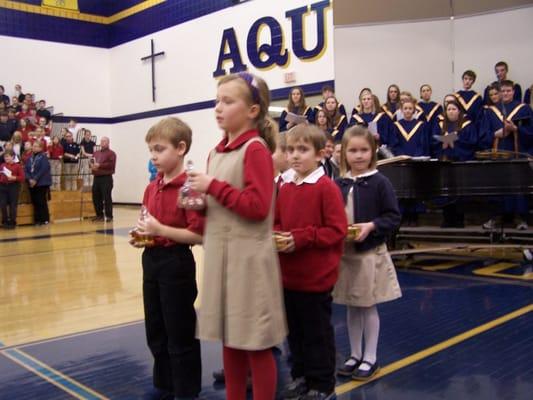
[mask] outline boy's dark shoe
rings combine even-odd
[[[335,391],[331,392],[332,393],[319,392],[318,390],[312,389],[307,392],[307,393],[300,397],[301,400],[336,400],[336,395]]]
[[[304,377],[300,377],[295,379],[285,387],[282,393],[282,398],[286,400],[294,399],[298,399],[308,391],[308,388]]]

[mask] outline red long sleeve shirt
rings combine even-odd
[[[292,232],[295,243],[295,251],[291,253],[279,253],[284,289],[309,292],[324,292],[332,289],[338,278],[338,269],[343,249],[348,224],[344,209],[344,204],[340,190],[335,183],[325,176],[321,176],[315,183],[303,183],[298,185],[292,182],[286,183],[280,188],[277,199],[274,231]]]
[[[171,181],[166,183],[163,182],[163,174],[159,173],[154,181],[147,186],[144,193],[143,204],[148,210],[148,212],[160,222],[165,225],[177,228],[183,228],[202,236],[204,227],[204,218],[199,212],[191,210],[186,210],[177,206],[178,191],[183,185],[186,179],[186,174],[182,173]],[[155,245],[166,247],[175,245],[177,243],[170,239],[163,237],[155,237]]]
[[[25,178],[24,171],[23,167],[18,163],[2,163],[0,166],[0,184],[7,184],[18,183],[23,182]],[[17,177],[16,181],[10,181],[5,174],[1,173],[4,167],[10,170],[13,176]]]
[[[224,181],[213,179],[206,192],[211,195],[222,205],[244,218],[260,221],[265,219],[268,215],[270,211],[274,187],[274,172],[272,157],[269,149],[259,142],[255,142],[250,144],[246,150],[244,158],[244,186],[242,190],[234,187]],[[258,130],[251,130],[241,135],[228,145],[228,139],[224,138],[215,148],[216,152],[228,152],[233,151],[239,148],[252,138],[259,136]]]
[[[116,153],[110,149],[106,148],[99,151],[96,151],[93,155],[95,162],[99,164],[98,168],[93,170],[93,175],[98,176],[112,175],[115,173],[116,161]]]
[[[53,144],[48,147],[49,158],[52,160],[58,160],[63,156],[64,152],[62,145],[59,144],[55,145]]]

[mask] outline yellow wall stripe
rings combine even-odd
[[[148,0],[108,17],[55,8],[38,6],[9,0],[0,0],[0,8],[3,8],[30,13],[75,20],[100,24],[109,25],[162,3],[167,0]]]
[[[374,378],[364,382],[358,382],[354,381],[343,384],[336,387],[336,392],[338,395],[346,393],[359,387],[367,383],[380,378],[407,366],[453,346],[505,323],[533,311],[533,303],[513,312],[458,335],[412,355],[392,363],[382,368]]]

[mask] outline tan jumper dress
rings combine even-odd
[[[385,244],[380,245],[367,251],[359,253],[355,251],[354,246],[346,242],[340,265],[339,278],[333,291],[333,301],[338,304],[361,307],[368,307],[396,299],[402,296],[393,262]],[[353,224],[353,191],[349,192],[345,209],[349,224]]]
[[[243,218],[219,204],[212,196],[207,196],[207,215],[204,239],[204,276],[200,293],[201,299],[197,326],[198,338],[206,340],[221,340],[226,347],[247,350],[260,350],[272,347],[282,342],[287,334],[280,269],[279,263],[272,236],[273,212],[263,221],[251,221]],[[244,180],[243,173],[244,157],[247,148],[253,141],[259,141],[266,146],[265,142],[260,138],[253,138],[234,151],[220,153],[214,150],[210,153],[208,174],[237,188],[243,189]]]

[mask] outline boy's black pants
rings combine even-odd
[[[311,292],[292,291],[285,289],[284,294],[285,304],[289,330],[288,341],[292,357],[292,363],[291,374],[293,378],[305,377],[308,387],[322,392],[331,393],[335,387],[335,354],[336,356],[333,327],[331,323],[332,299],[330,291],[317,293]]]
[[[153,381],[155,387],[174,393],[178,397],[196,397],[201,389],[201,365],[200,342],[195,338],[196,318],[195,310],[193,305],[197,295],[197,291],[195,271],[195,262],[190,248],[184,244],[170,247],[162,247],[146,248],[142,254],[143,274],[143,294],[147,343],[154,357]]]
[[[9,225],[16,225],[17,210],[18,200],[20,189],[20,183],[12,183],[8,184],[4,184],[0,185],[0,206],[2,217],[2,224]]]

